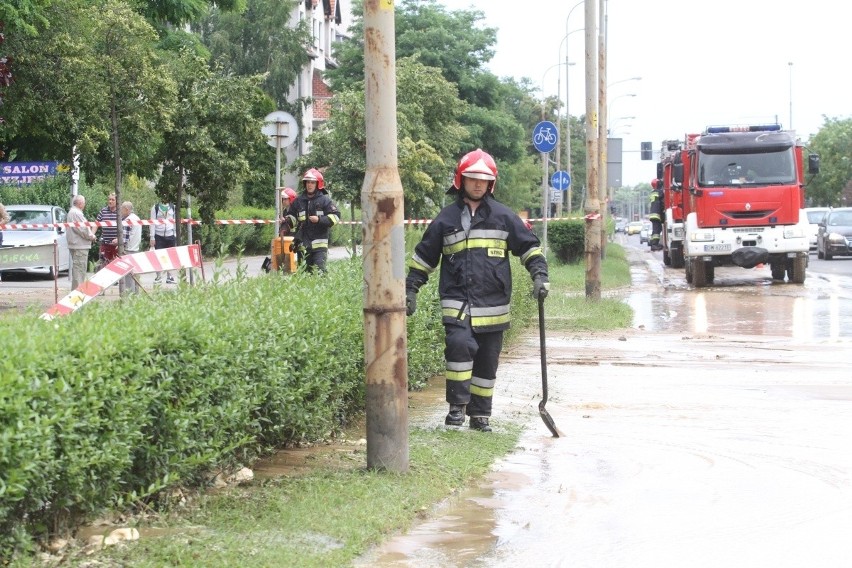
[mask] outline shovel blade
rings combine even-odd
[[[563,433],[557,428],[553,419],[544,407],[544,400],[539,405],[539,412],[542,419],[546,426],[549,430],[554,438],[564,437],[564,433]]]

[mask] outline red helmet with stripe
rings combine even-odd
[[[285,187],[285,188],[281,190],[281,198],[287,198],[290,204],[291,204],[295,201],[297,197],[297,193],[293,189],[289,187]]]
[[[458,190],[462,190],[462,176],[477,179],[489,180],[488,189],[489,194],[493,192],[498,173],[496,163],[491,155],[480,149],[476,149],[461,158],[456,169],[453,185],[453,189]]]
[[[323,175],[315,168],[311,168],[303,174],[302,181],[316,181],[317,185],[317,190],[324,191],[325,187]]]

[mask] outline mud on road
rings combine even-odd
[[[799,312],[802,325],[822,317],[804,317],[796,289],[764,283],[762,274],[751,275],[755,282],[734,282],[709,290],[694,291],[669,278],[647,252],[630,253],[635,284],[625,302],[645,301],[650,308],[638,311],[633,328],[611,335],[548,332],[549,412],[566,437],[552,438],[537,412],[541,386],[537,335],[530,334],[502,357],[495,396],[494,424],[504,417],[524,416],[527,427],[516,452],[500,462],[482,484],[444,504],[433,517],[367,555],[357,565],[431,567],[557,566],[609,568],[736,566],[761,567],[849,567],[852,544],[845,536],[852,527],[852,388],[850,339],[797,332],[783,323]],[[699,313],[701,295],[719,307]],[[724,333],[725,303],[733,325]]]

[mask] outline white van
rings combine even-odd
[[[809,251],[817,251],[817,245],[818,223],[822,220],[824,216],[830,209],[829,207],[813,207],[801,209],[806,214],[809,225]]]

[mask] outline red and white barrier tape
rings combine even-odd
[[[75,227],[115,227],[119,225],[116,221],[90,221],[92,222],[58,223],[52,223],[0,224],[0,230],[50,229],[56,227],[62,228]],[[241,220],[215,220],[213,224],[220,225],[265,224],[274,224],[275,220],[259,219],[245,219]],[[146,220],[141,219],[137,221],[122,221],[121,226],[142,226],[176,224],[175,220]],[[431,223],[432,219],[409,219],[402,222],[407,225],[426,225]],[[201,225],[202,221],[195,219],[180,219],[181,224]],[[583,217],[560,217],[558,218],[548,218],[548,221],[579,220]],[[337,224],[346,225],[361,225],[363,221],[343,221]],[[545,221],[541,218],[524,219],[532,223]]]
[[[123,256],[114,260],[83,283],[42,314],[39,318],[49,320],[72,313],[96,297],[103,291],[129,273],[140,274],[185,268],[202,267],[202,262],[200,245],[190,245],[178,247],[152,250]]]

